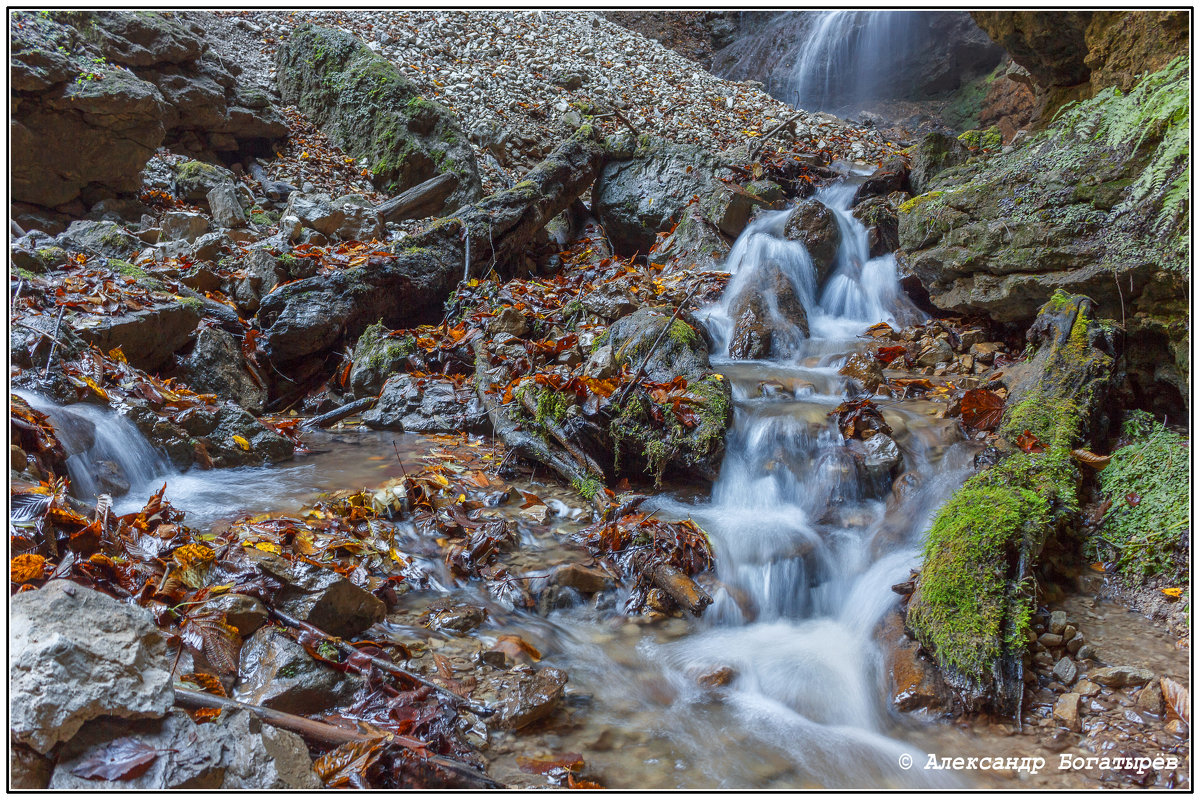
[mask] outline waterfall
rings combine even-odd
[[[799,108],[851,116],[885,101],[923,99],[956,89],[963,83],[991,70],[1003,55],[974,24],[965,11],[855,10],[790,11],[772,15],[753,11],[744,35],[714,57],[713,70],[719,76],[736,80],[761,80],[770,94]]]

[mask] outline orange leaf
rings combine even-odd
[[[33,554],[22,554],[12,558],[10,564],[10,580],[15,583],[21,584],[42,578],[45,570],[45,560],[41,555]]]
[[[522,772],[537,774],[545,774],[555,769],[564,769],[571,771],[582,769],[584,765],[583,755],[576,753],[564,753],[559,755],[551,756],[541,759],[519,756],[515,759]]]
[[[973,389],[966,392],[961,401],[962,421],[968,427],[980,430],[993,430],[999,425],[1003,415],[1004,400],[996,393],[986,389]]]

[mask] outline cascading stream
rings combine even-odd
[[[733,247],[726,266],[733,275],[721,301],[700,312],[714,339],[714,365],[733,382],[736,410],[723,465],[709,501],[697,504],[659,497],[653,505],[663,517],[693,518],[709,535],[715,551],[719,584],[712,605],[690,634],[668,641],[644,635],[637,646],[643,670],[659,670],[675,694],[668,708],[654,711],[655,733],[668,738],[692,769],[707,770],[709,785],[842,788],[930,786],[930,775],[901,767],[905,755],[920,764],[925,756],[891,735],[900,725],[889,717],[884,701],[886,684],[874,631],[897,599],[890,586],[905,580],[918,564],[918,544],[934,510],[968,474],[974,452],[951,427],[914,403],[879,402],[903,455],[904,484],[916,487],[900,496],[891,494],[891,478],[867,475],[827,415],[845,396],[845,379],[837,374],[846,357],[861,348],[860,333],[881,320],[900,327],[923,318],[899,290],[893,257],[869,258],[866,229],[848,212],[855,185],[847,182],[823,190],[816,196],[836,214],[842,235],[836,263],[821,286],[805,246],[782,237],[788,211],[765,213],[752,222]],[[807,314],[810,338],[793,329],[771,360],[737,361],[725,357],[733,325],[729,304],[766,269],[782,272]],[[604,658],[596,649],[579,644],[567,667],[615,707],[638,708],[623,683],[620,697],[605,685],[613,676],[582,662]],[[745,752],[769,749],[791,763],[769,784],[747,762]],[[712,695],[696,686],[698,677],[731,667],[720,715],[711,711]],[[640,702],[654,705],[654,692]]]

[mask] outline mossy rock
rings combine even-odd
[[[1022,659],[1027,646],[1028,623],[1034,611],[1033,582],[1038,558],[1048,539],[1072,535],[1078,522],[1080,472],[1070,450],[1087,443],[1090,435],[1103,435],[1101,412],[1115,378],[1111,326],[1093,318],[1094,305],[1088,298],[1059,293],[1042,308],[1028,338],[1039,347],[1034,357],[1018,371],[999,431],[1008,438],[1028,430],[1046,445],[1043,453],[1013,452],[965,483],[937,514],[924,545],[922,570],[906,613],[909,627],[968,709],[990,709],[1009,716],[1017,714],[1024,689]]]
[[[226,183],[234,185],[236,180],[232,172],[224,167],[197,160],[190,160],[178,165],[174,171],[175,194],[186,202],[207,204],[207,194],[214,188]]]
[[[391,375],[405,367],[409,358],[416,350],[415,339],[410,335],[402,337],[392,337],[383,323],[377,323],[365,329],[356,342],[352,357],[352,366],[349,378],[351,388],[356,398],[368,397],[378,395],[384,384]]]
[[[371,165],[372,180],[381,191],[395,195],[447,171],[459,176],[459,184],[445,204],[448,211],[480,198],[481,184],[473,151],[453,114],[446,108],[421,96],[417,88],[386,60],[375,55],[361,40],[347,33],[306,24],[296,28],[277,53],[279,87],[283,101],[297,106],[335,142],[355,158],[365,158]]]

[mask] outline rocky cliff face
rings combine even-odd
[[[1189,27],[1187,11],[1140,11],[972,11],[971,16],[992,39],[1007,50],[1015,62],[1025,68],[1042,91],[1043,114],[1047,119],[1066,102],[1093,96],[1102,89],[1113,85],[1124,91],[1135,84],[1140,75],[1161,69],[1174,58],[1187,52]]]
[[[934,306],[959,313],[983,313],[1002,322],[1026,323],[1057,288],[1082,293],[1096,301],[1099,315],[1124,324],[1127,332],[1129,368],[1135,391],[1150,394],[1166,390],[1171,398],[1187,394],[1186,288],[1188,275],[1188,199],[1189,61],[1180,57],[1167,68],[1148,76],[1126,95],[1112,87],[1062,113],[1051,127],[991,156],[976,157],[929,178],[921,188],[924,193],[900,207],[899,235],[908,265],[928,289]]]
[[[115,11],[15,12],[10,18],[12,182],[15,220],[47,230],[61,229],[63,215],[78,217],[97,202],[135,192],[140,184],[139,172],[159,145],[214,161],[243,152],[269,152],[269,143],[287,135],[286,125],[264,91],[239,82],[240,66],[217,57],[201,26],[183,14]]]

